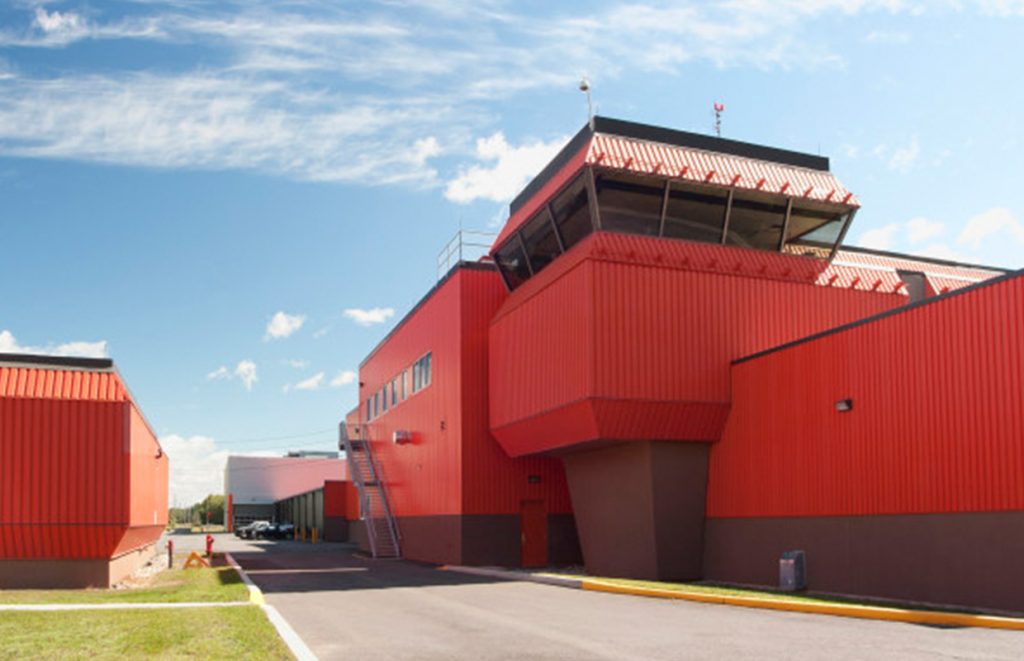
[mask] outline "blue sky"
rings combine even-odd
[[[184,504],[219,486],[225,453],[334,448],[335,424],[356,402],[354,375],[358,362],[435,281],[437,253],[459,227],[494,230],[507,215],[507,201],[586,120],[586,102],[575,86],[587,74],[601,115],[710,133],[713,101],[725,102],[724,136],[831,156],[832,170],[863,201],[850,242],[1010,267],[1024,266],[1024,208],[1020,201],[1024,140],[1019,64],[1024,61],[1024,1],[731,0],[727,2],[543,3],[491,0],[263,3],[168,0],[38,2],[9,0],[0,11],[0,349],[113,356],[173,460],[172,498]]]

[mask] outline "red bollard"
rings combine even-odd
[[[168,568],[169,569],[173,569],[173,554],[174,544],[173,540],[169,540],[167,543]]]
[[[214,539],[211,535],[206,535],[206,556],[212,558],[212,551]]]

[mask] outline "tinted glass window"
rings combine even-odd
[[[389,400],[388,387],[386,383],[382,390],[382,411],[385,412],[388,410],[389,404]]]
[[[513,235],[495,255],[496,261],[499,267],[505,275],[510,288],[514,289],[531,277],[525,256],[521,248],[517,237]],[[414,391],[417,390],[414,379]]]
[[[533,270],[534,274],[538,273],[552,261],[561,254],[554,228],[546,210],[540,213],[526,223],[522,230],[522,235]]]
[[[602,230],[657,236],[660,228],[660,219],[664,188],[662,184],[626,175],[601,173],[595,176],[595,180]]]
[[[848,217],[848,213],[822,207],[818,208],[794,204],[787,231],[787,244],[785,249],[787,253],[827,258],[837,242]]]
[[[782,228],[785,216],[786,206],[775,202],[768,202],[740,193],[734,193],[728,224],[726,244],[765,250],[779,250]]]
[[[721,243],[722,226],[724,222],[727,192],[711,189],[699,191],[688,187],[678,187],[673,183],[666,212],[664,236],[711,243]]]
[[[573,246],[593,231],[591,222],[585,178],[581,175],[564,191],[553,200],[552,207],[555,219],[567,250]]]

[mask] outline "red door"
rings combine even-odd
[[[547,532],[547,515],[544,500],[526,500],[521,502],[521,562],[523,567],[541,567],[547,565],[547,549],[548,545]]]

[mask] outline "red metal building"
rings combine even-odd
[[[151,556],[168,520],[168,460],[110,360],[2,354],[0,358],[0,587],[106,587],[129,574]]]
[[[853,579],[887,550],[904,552],[895,527],[873,529],[861,549],[872,558],[842,556],[844,517],[962,511],[1024,511],[1009,495],[1014,483],[988,480],[988,471],[1004,471],[1021,481],[1021,340],[1002,306],[1020,292],[1016,277],[991,269],[841,246],[859,203],[829,171],[826,158],[597,117],[513,200],[510,217],[491,250],[492,260],[456,266],[363,362],[360,372],[361,406],[348,415],[345,435],[365,522],[361,534],[370,549],[436,562],[526,565],[572,561],[579,548],[589,571],[602,575],[772,583],[780,551],[811,545],[799,517],[832,517],[833,545],[807,550],[812,588],[1007,607],[993,592],[961,589],[973,576],[966,570],[947,591],[921,589],[931,579],[893,570],[887,589]],[[970,498],[947,467],[960,462],[934,426],[908,421],[930,416],[939,389],[988,393],[1000,383],[1017,384],[992,409],[1016,409],[996,423],[966,396],[943,398],[965,447],[993,446],[970,465],[995,500]],[[850,465],[815,445],[844,443],[834,424],[852,425],[844,449],[861,448]],[[918,477],[875,501],[879,474],[896,481],[903,470]],[[877,372],[846,395],[846,375],[833,363]],[[854,345],[832,340],[874,331],[842,330],[869,318],[858,329],[890,328]],[[942,357],[950,351],[974,371],[968,381]],[[807,346],[736,362],[794,341]],[[961,529],[943,524],[918,548]],[[978,300],[985,325],[959,302]],[[852,399],[856,404],[837,421],[836,401]],[[924,508],[920,488],[943,497]],[[946,334],[969,329],[971,340],[953,342]],[[784,518],[774,537],[758,532]],[[866,403],[888,396],[886,410]],[[992,356],[1018,357],[996,365]]]

